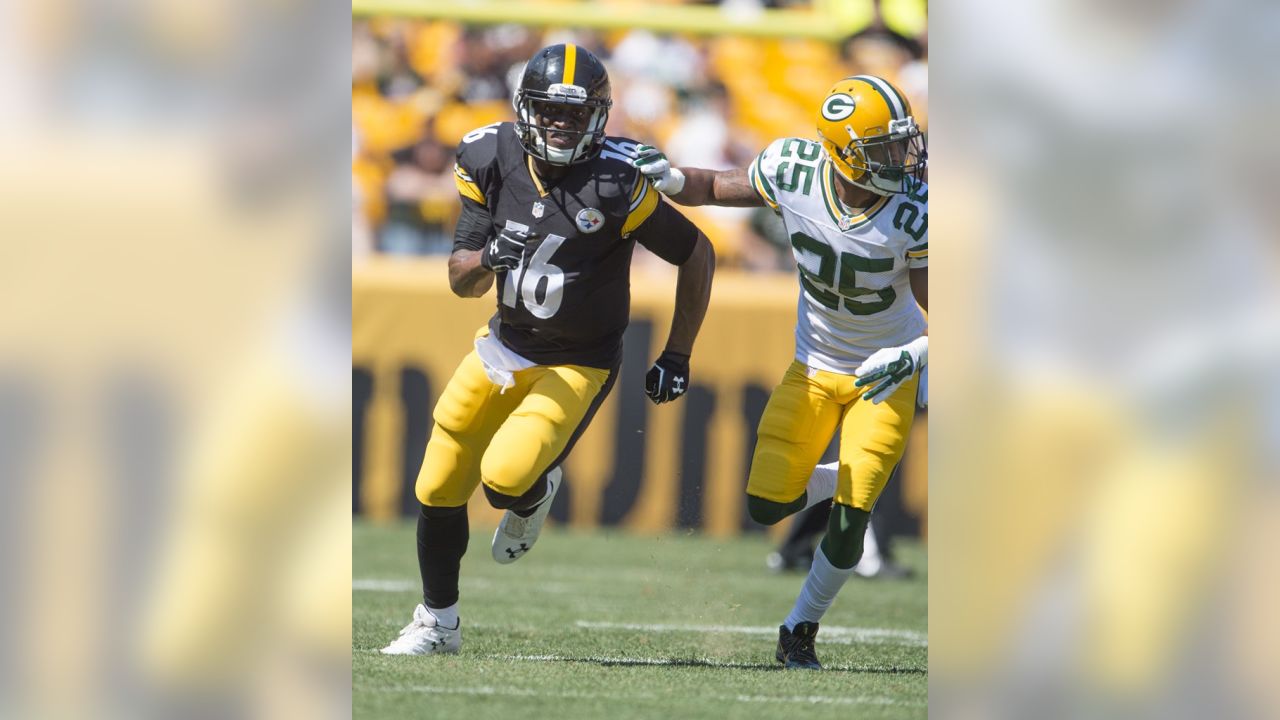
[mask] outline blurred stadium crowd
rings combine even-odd
[[[458,203],[452,168],[455,146],[466,132],[485,124],[514,119],[510,99],[525,61],[543,45],[572,41],[594,51],[609,68],[614,100],[608,133],[660,146],[677,164],[713,168],[744,167],[768,142],[777,137],[812,134],[817,105],[833,81],[855,73],[874,73],[888,78],[908,93],[920,123],[928,129],[928,44],[925,0],[882,0],[869,26],[839,43],[810,40],[658,35],[644,30],[588,31],[534,28],[517,25],[465,26],[450,22],[380,18],[352,23],[352,148],[353,254],[428,255],[450,253]],[[777,217],[765,209],[683,208],[715,244],[720,266],[765,271],[791,269],[790,250]]]

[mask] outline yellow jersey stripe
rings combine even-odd
[[[456,175],[463,180],[470,182],[473,182],[473,180],[465,170],[459,165],[455,163],[454,170]]]
[[[487,204],[485,196],[478,185],[455,174],[455,181],[459,194],[481,204]]]
[[[633,194],[631,203],[629,207],[629,212],[634,212],[636,209],[644,200],[650,192],[648,181],[642,177],[637,184],[636,190]]]
[[[640,226],[653,214],[659,203],[659,193],[646,191],[639,202],[629,214],[623,226],[621,234],[625,237]]]
[[[569,43],[565,45],[565,56],[563,80],[561,81],[566,85],[573,85],[574,81],[576,61],[576,44]]]
[[[826,160],[826,172],[819,171],[821,178],[820,183],[826,208],[833,221],[840,227],[840,218],[845,214],[842,206],[835,191],[835,172],[832,162]],[[883,196],[861,213],[854,216],[849,216],[847,229],[852,229],[861,225],[868,221],[881,210],[889,204],[890,196]]]
[[[907,251],[907,256],[910,258],[921,258],[928,257],[928,249],[913,251]]]
[[[833,163],[829,160],[825,160],[825,164],[820,163],[820,186],[823,196],[825,208],[832,220],[838,225],[841,216],[840,207],[834,193],[834,170]]]
[[[531,178],[538,192],[541,197],[546,197],[548,193],[543,186],[534,168],[532,157],[526,154],[526,164]]]

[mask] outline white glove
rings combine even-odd
[[[679,169],[671,167],[670,161],[662,152],[655,147],[646,145],[639,145],[636,149],[636,156],[630,161],[656,189],[668,196],[679,194],[685,185],[685,176]]]
[[[872,386],[861,397],[877,404],[890,397],[899,386],[927,365],[928,343],[928,336],[923,336],[903,346],[878,350],[859,366],[854,373],[859,379],[855,382],[856,387]]]

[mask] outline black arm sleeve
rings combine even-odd
[[[650,217],[644,221],[633,234],[640,243],[660,257],[673,265],[682,265],[688,260],[696,246],[699,232],[696,226],[672,206],[664,200],[660,202]]]
[[[489,210],[484,206],[468,198],[461,198],[462,210],[456,225],[453,248],[454,253],[460,250],[478,250],[484,247],[494,235],[492,219]]]

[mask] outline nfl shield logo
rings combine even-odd
[[[839,220],[838,224],[839,228],[843,231],[847,230],[851,228],[853,224],[853,218],[847,215],[843,215]]]
[[[544,204],[541,202],[534,202],[532,210],[532,214],[534,218],[539,218],[543,217],[544,211]]]

